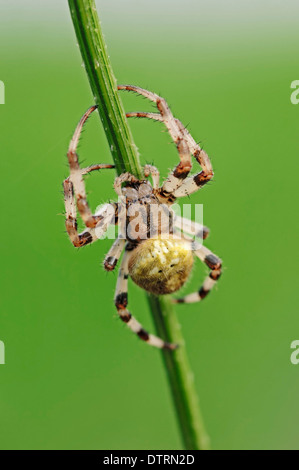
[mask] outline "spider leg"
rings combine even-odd
[[[139,87],[130,85],[119,85],[117,89],[122,90],[132,91],[143,96],[152,101],[156,103],[158,109],[161,117],[157,117],[158,115],[154,113],[141,113],[143,112],[135,113],[128,113],[126,117],[145,117],[163,121],[175,143],[181,138],[181,133],[176,121],[177,121],[173,116],[169,108],[165,99],[154,93]]]
[[[180,187],[175,190],[173,195],[176,199],[177,198],[188,196],[192,194],[202,188],[210,179],[211,178],[208,179],[204,178],[202,172],[199,173],[186,179]]]
[[[127,241],[123,238],[118,237],[113,244],[106,256],[104,262],[104,266],[105,270],[110,271],[114,270],[120,257],[126,242]]]
[[[180,158],[180,162],[168,176],[161,188],[159,192],[162,199],[171,199],[170,195],[180,186],[185,178],[186,178],[192,167],[190,153],[188,146],[185,141],[181,131],[178,127],[176,121],[171,112],[165,100],[159,96],[141,88],[128,85],[121,85],[117,88],[136,92],[155,102],[160,113],[161,114],[141,112],[131,113],[127,113],[127,117],[144,117],[164,122],[171,136],[177,147]]]
[[[188,131],[178,119],[174,118],[165,100],[156,94],[135,86],[129,85],[120,85],[117,89],[132,91],[142,95],[147,98],[156,103],[157,107],[161,115],[154,113],[146,113],[140,112],[132,113],[128,113],[126,117],[144,117],[164,122],[172,138],[178,147],[180,140],[185,141],[190,151],[202,168],[202,171],[193,177],[183,182],[190,170],[187,172],[187,166],[184,169],[184,163],[188,165],[187,160],[181,160],[180,164],[175,169],[170,182],[173,183],[173,191],[168,197],[170,199],[187,195],[199,189],[213,177],[213,171],[211,163],[208,156],[195,141]],[[162,197],[167,197],[167,191],[161,187]],[[167,189],[171,188],[171,185],[166,179]],[[173,180],[176,176],[180,181]]]
[[[114,185],[114,189],[118,196],[123,196],[122,190],[122,186],[121,185],[126,182],[130,182],[132,183],[140,181],[137,178],[131,174],[127,172],[120,175],[119,177],[115,178]]]
[[[202,168],[202,171],[197,174],[186,179],[183,183],[174,193],[174,197],[182,197],[187,196],[197,191],[202,188],[205,184],[211,180],[213,176],[213,171],[211,163],[208,156],[205,151],[200,148],[186,128],[182,124],[179,120],[176,120],[178,125],[182,126],[186,141],[189,148],[191,152],[198,162]]]
[[[64,188],[64,196],[66,215],[66,219],[65,224],[67,232],[72,243],[76,247],[80,247],[94,242],[97,238],[94,233],[94,229],[90,229],[85,231],[81,233],[78,233],[77,226],[76,212],[75,203],[73,192],[73,186],[72,182],[68,179],[66,179],[63,184]]]
[[[83,126],[90,115],[98,106],[91,106],[86,112],[79,121],[69,146],[67,155],[70,168],[70,175],[69,179],[71,180],[76,198],[78,211],[86,227],[93,228],[102,220],[101,216],[93,215],[88,205],[84,181],[83,180],[83,174],[102,168],[114,168],[114,165],[94,165],[83,170],[80,169],[78,158],[76,151]]]
[[[183,139],[179,139],[176,144],[180,159],[180,163],[170,172],[159,191],[159,196],[168,201],[173,203],[173,199],[172,197],[175,191],[182,185],[184,180],[190,172],[192,166],[191,162],[191,158],[189,149],[186,143]]]
[[[115,168],[115,165],[107,164],[94,164],[82,169],[81,170],[82,175],[85,175],[93,171],[103,169],[110,169]]]
[[[142,117],[151,119],[163,122],[163,118],[160,113],[142,112],[130,112],[125,114],[127,118],[134,117]],[[125,89],[127,88],[122,88]]]
[[[144,168],[144,173],[145,177],[147,177],[152,176],[153,186],[154,189],[158,189],[159,185],[160,174],[158,170],[155,166],[149,165],[145,165]]]
[[[203,284],[197,292],[188,295],[182,298],[172,299],[173,303],[192,303],[200,301],[206,297],[217,282],[221,275],[221,267],[222,263],[220,259],[214,254],[210,250],[203,246],[202,246],[194,251],[196,256],[209,267],[210,271],[211,269],[209,276],[205,279]]]
[[[127,251],[124,254],[121,264],[119,272],[114,301],[119,315],[122,321],[126,323],[129,328],[143,340],[149,344],[158,348],[173,350],[177,348],[177,345],[168,343],[164,341],[156,336],[150,334],[144,330],[142,326],[131,314],[127,309],[128,299],[128,279],[129,275],[128,266],[128,261],[131,253]]]
[[[193,221],[189,219],[178,216],[176,216],[174,222],[174,226],[182,231],[199,238],[206,239],[208,236],[210,231],[209,228],[203,225]]]
[[[186,142],[181,138],[179,134],[173,133],[172,127],[168,126],[166,122],[161,114],[154,113],[138,112],[133,112],[125,114],[128,117],[144,117],[160,121],[165,123],[174,141],[175,141],[180,158],[180,162],[172,172],[170,173],[160,189],[159,194],[162,198],[167,200],[171,198],[172,193],[181,186],[184,180],[187,176],[192,167],[189,148]],[[175,120],[171,113],[171,119]],[[168,109],[170,114],[169,107]]]
[[[64,197],[66,216],[65,226],[70,239],[72,243],[75,247],[80,247],[92,243],[102,236],[105,231],[114,218],[116,224],[118,207],[117,203],[107,204],[101,209],[101,221],[96,228],[90,228],[81,233],[78,233],[77,226],[77,217],[74,194],[73,188],[73,184],[69,178],[63,181],[64,193]]]

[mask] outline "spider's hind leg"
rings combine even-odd
[[[211,269],[209,276],[205,279],[203,284],[198,291],[188,295],[182,298],[173,299],[173,303],[193,303],[198,302],[205,298],[218,281],[221,275],[221,270],[222,262],[220,258],[219,258],[204,246],[202,246],[194,251],[196,256],[209,267],[210,271]]]
[[[128,299],[128,276],[129,278],[128,263],[131,252],[126,251],[123,257],[119,272],[114,301],[119,315],[122,321],[126,323],[128,327],[144,341],[153,346],[157,347],[157,348],[173,350],[177,348],[177,345],[168,343],[164,341],[158,337],[148,333],[142,326],[131,314],[127,309]]]

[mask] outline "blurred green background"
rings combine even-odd
[[[204,203],[204,222],[212,229],[207,245],[224,259],[224,274],[217,289],[201,304],[177,307],[206,423],[214,449],[299,449],[298,412],[299,366],[290,364],[291,342],[299,338],[298,293],[298,155],[299,107],[290,103],[290,83],[299,78],[298,55],[298,3],[291,1],[177,1],[129,1],[98,1],[97,5],[118,83],[133,83],[162,94],[168,101],[174,114],[184,122],[211,157],[216,174],[213,182],[191,198],[191,202]],[[181,444],[160,353],[137,340],[116,317],[113,301],[116,273],[104,273],[101,263],[112,241],[106,240],[76,251],[64,231],[62,181],[68,174],[65,152],[79,117],[93,101],[73,31],[66,1],[35,2],[1,2],[0,39],[0,78],[6,85],[6,104],[0,106],[1,152],[1,283],[0,338],[6,346],[6,364],[0,367],[0,445],[2,449],[179,449]],[[149,121],[130,121],[143,163],[154,162],[164,177],[179,159],[163,127]],[[97,115],[91,117],[80,144],[79,155],[86,163],[111,162],[111,156]],[[87,182],[92,209],[113,196],[113,171],[90,176]],[[143,291],[130,283],[130,309],[148,330],[154,330]],[[151,105],[137,96],[123,96],[126,110],[151,109]],[[185,292],[196,291],[206,271],[199,262]]]

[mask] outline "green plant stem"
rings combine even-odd
[[[175,352],[164,350],[162,351],[164,362],[168,377],[179,424],[183,441],[186,449],[191,450],[208,450],[210,447],[210,440],[204,425],[199,406],[199,402],[194,382],[194,376],[190,367],[186,351],[184,339],[181,331],[181,327],[173,307],[168,298],[148,295],[148,299],[156,328],[157,334],[166,341],[181,345]]]
[[[94,0],[68,0],[77,39],[94,98],[95,103],[99,105],[99,112],[110,147],[111,152],[118,174],[127,171],[142,179],[142,172],[139,161],[137,149],[134,143],[132,135],[127,123],[123,106],[119,97],[115,79],[107,53],[107,49],[101,29]],[[193,380],[193,375],[188,362],[183,338],[181,334],[180,327],[173,308],[169,301],[165,298],[148,295],[148,300],[158,335],[166,341],[173,342],[180,344],[180,348],[174,352],[163,350],[162,353],[171,389],[180,428],[185,447],[187,450],[205,449],[209,448],[209,439],[205,431],[198,404],[197,396]]]

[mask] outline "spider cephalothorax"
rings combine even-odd
[[[97,214],[92,214],[87,201],[83,175],[95,170],[115,167],[108,164],[93,165],[84,169],[80,168],[76,150],[83,125],[96,106],[91,107],[82,117],[77,127],[69,147],[68,155],[70,175],[64,182],[64,188],[66,215],[66,229],[74,246],[80,247],[93,242],[102,236],[110,224],[118,224],[119,234],[104,260],[104,268],[108,271],[113,271],[124,249],[124,253],[119,272],[115,296],[115,304],[120,318],[142,339],[152,345],[160,348],[175,349],[176,345],[167,343],[158,337],[147,333],[127,309],[128,298],[127,289],[129,276],[139,286],[156,295],[172,294],[182,287],[190,275],[195,256],[204,262],[210,269],[210,273],[198,291],[183,298],[172,300],[178,303],[188,303],[200,301],[208,294],[221,275],[221,260],[208,249],[191,238],[190,234],[206,238],[209,232],[207,228],[190,220],[175,216],[171,206],[177,198],[186,196],[198,190],[212,178],[213,174],[211,163],[206,153],[202,150],[179,120],[174,118],[165,100],[157,95],[141,88],[129,85],[121,85],[118,89],[133,91],[142,95],[156,103],[159,113],[136,112],[127,114],[127,117],[144,117],[163,122],[166,126],[178,149],[180,162],[160,187],[158,169],[150,165],[144,166],[144,178],[151,176],[152,184],[146,179],[140,180],[129,173],[124,173],[115,179],[114,186],[119,202],[105,204]],[[192,154],[203,169],[194,176],[188,176],[191,169],[191,156]],[[76,204],[79,213],[86,227],[85,231],[78,234]]]

